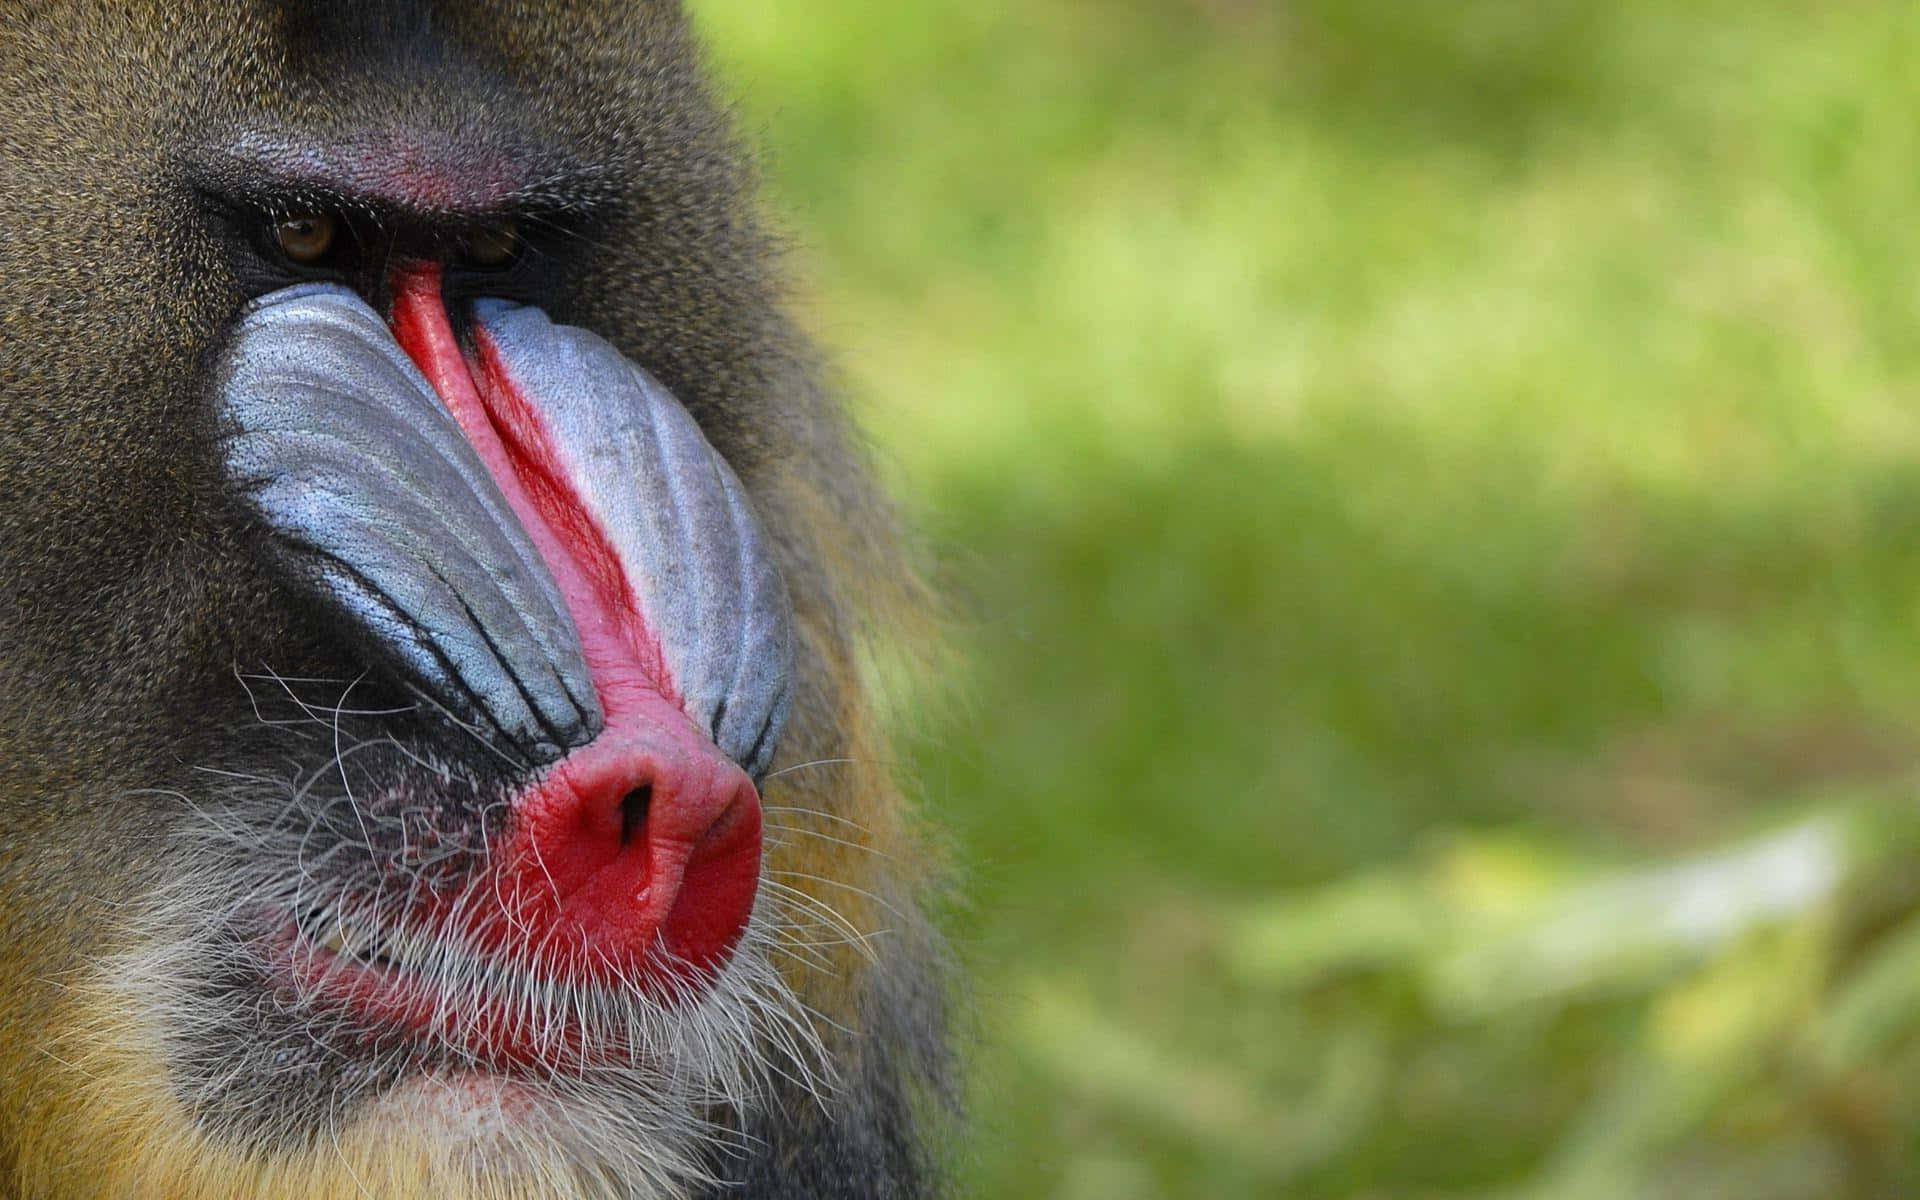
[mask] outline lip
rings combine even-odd
[[[348,1017],[367,1043],[398,1039],[446,1049],[477,1066],[495,1071],[572,1069],[633,1063],[640,1055],[627,1039],[616,1034],[617,1023],[591,1028],[578,1018],[581,1011],[638,1002],[631,994],[586,982],[545,982],[522,970],[478,957],[443,940],[435,948],[471,970],[456,982],[434,977],[409,965],[389,961],[375,962],[327,949],[311,938],[291,916],[285,916],[264,944],[274,982],[305,1005]],[[554,998],[544,1005],[527,1002],[540,989],[550,989]]]

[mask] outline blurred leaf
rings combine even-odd
[[[1634,1196],[1647,1190],[1643,1178],[1657,1155],[1705,1121],[1721,1101],[1761,1076],[1786,1045],[1785,1035],[1804,1015],[1818,979],[1822,940],[1814,924],[1796,924],[1752,940],[1662,995],[1654,1011],[1647,1053],[1624,1065],[1613,1088],[1586,1112],[1532,1186],[1531,1194],[1546,1200]]]
[[[1825,1070],[1838,1073],[1870,1062],[1920,1030],[1920,920],[1910,920],[1882,943],[1874,955],[1845,981],[1808,1033],[1815,1061]]]
[[[1037,978],[1027,988],[1030,995],[1019,1032],[1023,1050],[1091,1103],[1107,1106],[1251,1164],[1274,1180],[1306,1169],[1358,1138],[1381,1099],[1387,1076],[1386,1045],[1364,1030],[1351,1032],[1315,1051],[1317,1087],[1308,1094],[1266,1097],[1255,1095],[1235,1075],[1233,1065],[1196,1062],[1113,1022],[1056,983]]]
[[[1830,898],[1850,867],[1843,855],[1844,843],[1831,819],[1817,818],[1738,847],[1563,890],[1505,929],[1466,942],[1434,964],[1432,982],[1442,1007],[1458,1016],[1482,1015],[1554,993],[1644,983],[1720,949],[1758,926],[1803,916]]]
[[[1337,883],[1299,898],[1272,902],[1238,916],[1226,936],[1226,953],[1230,967],[1248,982],[1278,989],[1300,986],[1324,975],[1346,970],[1412,964],[1445,929],[1445,915],[1415,880],[1388,873],[1379,873]]]

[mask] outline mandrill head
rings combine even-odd
[[[855,636],[901,586],[887,521],[784,320],[733,152],[672,3],[57,3],[7,17],[0,64],[0,476],[0,998],[0,1196],[847,1196],[920,1194],[929,1186],[913,1114],[942,1057],[935,958],[911,908],[911,849],[866,739]]]

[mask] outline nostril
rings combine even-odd
[[[666,969],[708,972],[725,963],[749,922],[758,886],[761,821],[758,797],[746,773],[705,740],[683,714],[671,709],[678,725],[616,713],[600,737],[562,760],[556,769],[513,798],[514,818],[499,859],[507,878],[500,921],[487,920],[479,939],[484,945],[541,946],[542,971],[638,979]],[[622,717],[640,728],[624,728]]]
[[[621,820],[620,843],[622,847],[628,846],[645,825],[652,798],[652,789],[650,783],[633,789],[626,794],[621,803]]]

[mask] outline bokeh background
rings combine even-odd
[[[901,753],[956,861],[963,899],[946,916],[974,984],[968,1194],[996,1197],[1880,1197],[1920,1193],[1920,433],[1920,8],[1893,0],[920,0],[697,0],[695,6],[795,241],[803,318],[827,345],[954,611],[955,654],[931,693],[901,699]]]

